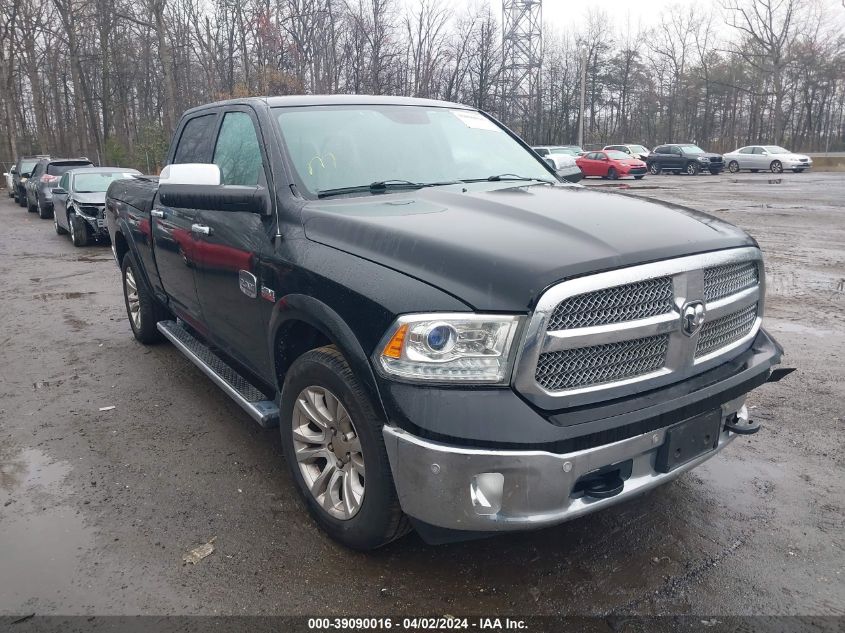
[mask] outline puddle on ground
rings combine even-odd
[[[48,609],[52,606],[74,604],[83,598],[83,589],[74,585],[80,566],[80,557],[94,545],[93,531],[85,526],[82,515],[74,509],[64,505],[45,507],[44,495],[61,494],[64,480],[71,468],[64,462],[52,462],[48,455],[37,449],[29,449],[16,453],[0,450],[0,613],[24,613]]]
[[[42,293],[33,295],[33,299],[41,300],[44,301],[60,299],[77,299],[86,296],[96,294],[95,292],[89,292],[68,292]]]

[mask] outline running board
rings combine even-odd
[[[178,321],[159,321],[156,328],[187,357],[256,421],[263,427],[277,426],[279,410],[276,403],[267,399],[266,395],[213,352],[209,347],[195,337]]]

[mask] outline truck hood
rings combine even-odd
[[[558,281],[577,276],[662,259],[756,243],[738,228],[711,216],[661,202],[573,186],[517,186],[487,183],[478,187],[449,186],[395,194],[317,201],[305,205],[302,218],[306,236],[313,241],[365,258],[418,278],[455,296],[477,310],[526,312],[543,289]]]

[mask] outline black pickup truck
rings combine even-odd
[[[750,390],[777,376],[782,350],[762,328],[765,271],[756,241],[730,224],[691,210],[563,183],[524,142],[484,113],[454,103],[402,98],[353,96],[295,96],[222,102],[192,109],[181,118],[162,176],[116,181],[108,190],[106,220],[122,279],[129,322],[136,338],[145,345],[164,335],[263,426],[279,424],[287,466],[310,512],[330,535],[354,549],[377,548],[415,527],[430,543],[552,525],[616,503],[664,483],[711,457],[738,436],[760,428],[749,418],[743,401]]]

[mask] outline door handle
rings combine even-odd
[[[162,210],[154,209],[150,212],[153,217],[161,218],[165,218],[165,212]]]
[[[211,227],[205,225],[199,224],[191,224],[191,230],[192,232],[201,234],[206,235],[211,235],[212,231]]]

